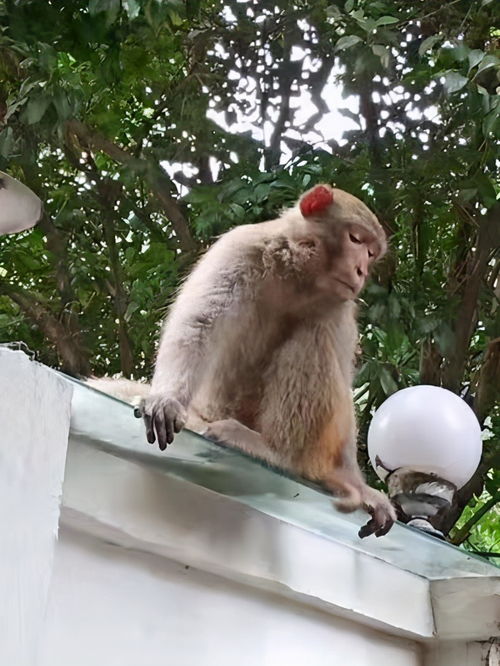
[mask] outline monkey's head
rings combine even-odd
[[[387,245],[385,232],[374,214],[360,200],[344,191],[325,185],[317,185],[303,195],[299,201],[299,209],[306,223],[304,242],[309,242],[313,239],[324,258],[323,269],[316,282],[319,289],[327,291],[336,299],[343,301],[356,298],[364,286],[372,265],[385,253]]]

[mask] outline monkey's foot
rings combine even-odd
[[[214,441],[239,449],[252,456],[268,462],[272,464],[276,464],[271,451],[262,437],[259,433],[247,427],[236,420],[232,418],[208,423],[206,429],[200,433],[205,437]]]
[[[367,524],[360,528],[358,534],[361,539],[372,534],[378,537],[383,536],[387,534],[396,520],[396,511],[387,497],[380,492],[367,487],[367,491],[362,493],[363,507],[370,513],[371,517]]]

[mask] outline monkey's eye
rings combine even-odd
[[[370,250],[368,250],[368,254],[369,258],[373,258],[374,256],[374,252]]]
[[[357,244],[361,244],[362,242],[362,241],[351,233],[349,235],[350,240],[354,243]]]

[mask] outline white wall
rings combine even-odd
[[[60,377],[45,367],[29,360],[24,353],[0,347],[0,527],[2,531],[0,546],[0,666],[32,666],[38,639],[43,630],[43,621],[52,567],[52,561],[57,535],[64,469],[70,421],[71,386]]]
[[[408,640],[388,637],[375,631],[258,590],[189,568],[157,556],[130,551],[63,528],[57,550],[44,639],[38,666],[346,666],[418,666],[421,662],[416,644]]]

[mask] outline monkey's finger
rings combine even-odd
[[[174,422],[172,418],[166,417],[165,421],[166,423],[166,439],[168,444],[172,443],[174,439]]]
[[[364,538],[372,534],[376,531],[377,527],[376,521],[372,518],[373,519],[370,519],[366,525],[362,526],[358,532],[358,536],[361,538]]]
[[[145,413],[143,414],[144,424],[145,422],[147,441],[151,444],[155,443],[155,436],[154,429],[151,415]]]
[[[179,433],[182,429],[184,426],[184,421],[185,420],[180,417],[176,417],[173,424],[175,433]]]
[[[166,449],[168,440],[167,435],[167,429],[165,421],[165,415],[162,409],[160,409],[155,412],[154,417],[154,425],[156,433],[158,443],[160,450],[164,451]]]
[[[390,530],[393,524],[392,520],[387,520],[385,524],[375,532],[375,536],[377,537],[381,537],[387,534]]]
[[[379,526],[375,532],[375,536],[379,537],[383,536],[388,533],[395,521],[385,511],[381,510],[377,516],[377,511],[375,514],[375,520]]]

